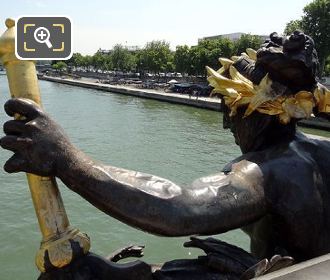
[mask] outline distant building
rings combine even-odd
[[[136,45],[137,46],[123,46],[128,49],[128,50],[134,52],[132,51],[137,51],[141,49],[141,47]]]
[[[134,52],[141,49],[139,46],[128,46],[124,45],[123,47],[127,49],[128,51],[133,52]],[[108,55],[112,53],[113,49],[102,49],[100,48],[99,47],[98,52],[104,55]]]
[[[236,41],[240,39],[242,35],[246,35],[248,33],[237,32],[235,33],[223,34],[219,35],[204,37],[198,40],[198,41],[205,40],[214,40],[222,38],[224,38],[228,39],[232,41]],[[255,35],[258,36],[263,40],[265,40],[269,38],[269,35]]]
[[[99,48],[97,52],[103,55],[106,55],[111,54],[112,50],[103,49]]]

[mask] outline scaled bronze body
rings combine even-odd
[[[62,180],[67,187],[79,194],[102,211],[132,226],[154,234],[166,236],[207,235],[222,233],[235,228],[243,228],[251,237],[251,255],[237,248],[212,239],[203,240],[193,239],[188,245],[202,248],[207,256],[194,260],[179,260],[166,264],[160,269],[140,262],[122,266],[91,254],[78,260],[65,269],[51,271],[41,275],[40,279],[95,279],[122,279],[236,279],[251,266],[266,267],[264,259],[271,259],[274,255],[291,256],[296,261],[301,261],[330,252],[330,179],[328,170],[330,165],[330,142],[311,139],[296,131],[296,119],[283,126],[276,117],[255,112],[243,119],[244,108],[240,108],[235,116],[229,117],[228,107],[224,106],[224,126],[232,131],[244,155],[227,164],[221,172],[196,180],[188,187],[182,187],[168,180],[155,176],[106,165],[95,161],[73,146],[61,128],[33,102],[21,99],[12,99],[5,104],[5,110],[11,117],[16,113],[26,116],[25,120],[11,120],[4,124],[5,137],[1,138],[1,146],[14,152],[13,157],[7,161],[4,168],[8,173],[23,171],[44,176],[55,176]],[[315,85],[317,59],[312,40],[299,32],[285,40],[273,33],[270,41],[259,50],[256,65],[245,59],[237,61],[235,67],[244,75],[257,83],[267,72],[275,80],[287,86],[294,91],[312,89]],[[272,47],[284,44],[283,53],[274,52]],[[280,259],[284,264],[289,259]],[[253,274],[244,276],[247,280]]]

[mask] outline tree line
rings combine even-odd
[[[234,55],[240,54],[248,48],[258,49],[262,41],[258,35],[243,34],[240,39],[234,41],[221,37],[217,39],[207,40],[199,40],[198,45],[190,47],[186,45],[177,46],[175,51],[172,51],[168,42],[160,40],[156,40],[149,42],[141,49],[131,50],[120,44],[115,45],[109,53],[105,53],[100,50],[93,55],[83,55],[79,53],[74,53],[70,60],[64,62],[60,61],[53,64],[53,68],[60,70],[66,67],[67,65],[82,68],[88,70],[117,71],[147,73],[178,72],[184,75],[206,76],[205,67],[207,65],[216,69],[220,67],[218,60],[219,57],[230,57]]]

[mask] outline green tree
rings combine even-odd
[[[92,65],[92,56],[88,55],[84,56],[83,55],[82,65],[85,69],[90,70],[90,68]]]
[[[326,59],[330,54],[330,0],[315,0],[304,7],[304,14],[302,18],[302,28],[305,33],[309,35],[314,39],[315,43],[316,49],[318,53],[320,64],[320,72],[319,76],[321,77],[323,73]]]
[[[262,40],[260,36],[256,35],[247,34],[243,34],[238,40],[234,42],[234,53],[235,55],[239,55],[243,52],[245,52],[247,48],[251,48],[256,50],[259,49],[261,44],[262,44]]]
[[[174,56],[174,61],[175,69],[177,72],[181,72],[183,74],[189,73],[191,66],[190,48],[186,45],[182,45],[184,46],[177,46],[176,49]]]
[[[207,51],[206,53],[207,65],[214,68],[219,68],[219,63],[218,59],[221,57],[231,57],[234,51],[234,43],[230,40],[226,38],[220,38],[216,40],[208,41],[206,47]]]
[[[190,66],[188,70],[188,74],[191,75],[201,75],[199,74],[203,73],[203,63],[202,59],[204,55],[203,56],[203,51],[198,45],[196,46],[192,46],[189,53],[190,57]],[[204,66],[205,68],[205,65]]]
[[[119,44],[118,44],[114,46],[114,47],[111,54],[112,66],[114,69],[122,71],[128,71],[135,70],[136,68],[136,59],[135,55],[126,48]]]
[[[79,53],[73,53],[72,57],[68,60],[65,62],[69,65],[73,66],[78,67],[82,66],[83,60],[83,56]]]
[[[173,65],[173,55],[171,51],[168,43],[164,41],[156,40],[157,41],[148,42],[145,47],[140,54],[139,59],[139,64],[145,70],[151,71],[155,73],[163,72],[169,69],[170,66]]]
[[[94,68],[94,69],[98,70],[106,68],[105,67],[105,54],[104,56],[101,52],[97,51],[91,58],[91,64]]]
[[[206,76],[206,72],[205,67],[207,65],[213,68],[219,68],[219,63],[218,61],[219,57],[228,57],[232,56],[233,52],[233,48],[234,46],[233,42],[228,39],[224,38],[220,38],[215,40],[203,40],[199,41],[197,46],[191,47],[190,52],[190,61],[191,65],[190,69],[189,74]]]
[[[167,62],[164,69],[165,69],[165,72],[173,72],[175,70],[174,59],[174,55],[172,52],[170,60]]]
[[[62,61],[58,61],[57,63],[52,64],[52,68],[58,72],[58,71],[61,72],[65,71],[67,69],[67,65],[66,63]]]
[[[289,35],[293,33],[294,31],[298,30],[302,30],[302,24],[301,20],[291,20],[288,24],[287,22],[284,32],[285,35]]]
[[[112,61],[112,59],[111,55],[106,55],[105,57],[105,61],[104,65],[105,69],[103,70],[112,70],[114,69]]]
[[[74,66],[78,67],[82,66],[83,62],[83,56],[79,53],[74,53],[72,57]]]
[[[141,49],[135,52],[136,64],[136,71],[140,73],[141,76],[144,76],[144,71],[148,70],[146,68],[146,64],[144,59],[145,57],[144,53],[144,49]]]
[[[190,68],[188,74],[191,75],[196,75],[196,76],[205,74],[205,66],[208,65],[207,53],[207,49],[202,45],[200,43],[196,46],[192,46],[190,50]]]

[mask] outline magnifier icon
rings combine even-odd
[[[39,43],[45,43],[49,49],[53,47],[49,39],[50,37],[50,33],[48,29],[44,27],[38,27],[34,32],[34,39]]]

